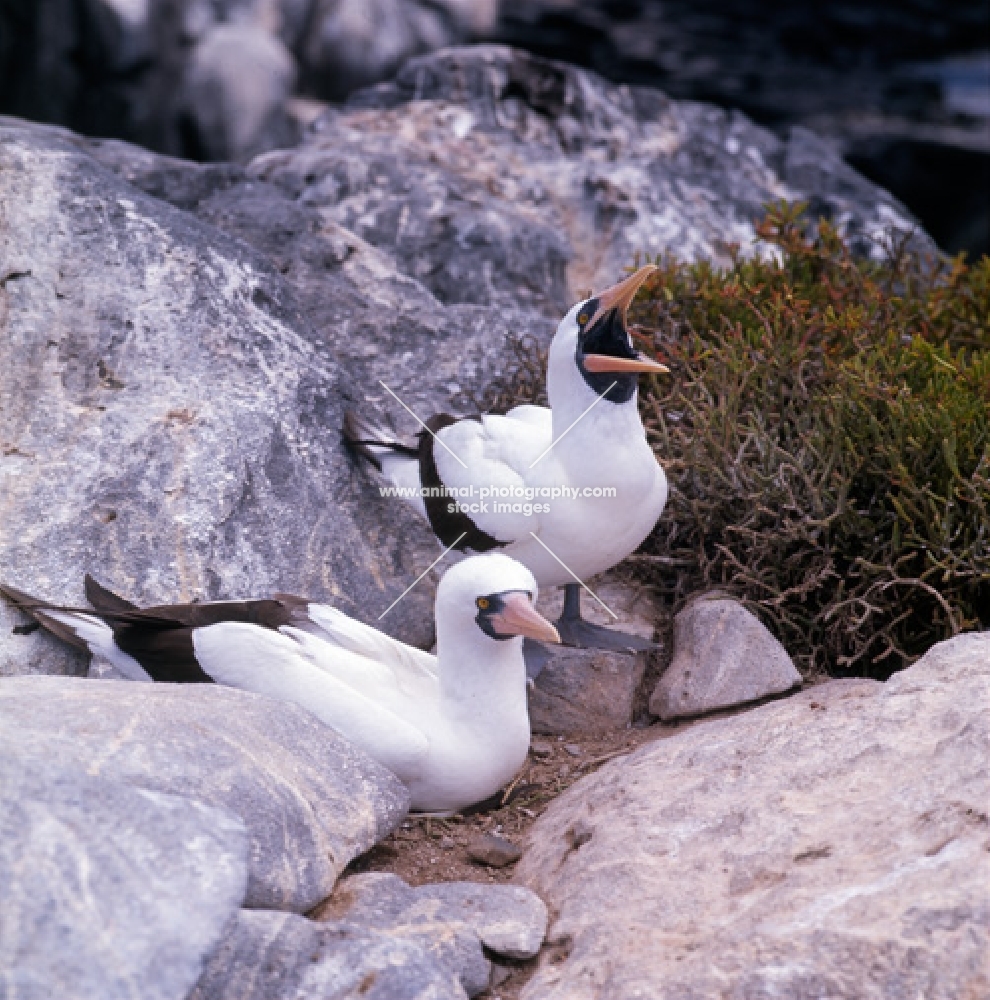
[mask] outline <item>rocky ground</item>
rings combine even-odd
[[[959,636],[886,684],[839,682],[792,694],[798,675],[775,639],[737,607],[711,595],[686,609],[659,652],[635,656],[566,651],[542,673],[530,697],[535,743],[516,798],[496,810],[449,822],[407,819],[408,794],[395,778],[295,708],[222,688],[174,688],[95,678],[103,671],[0,605],[0,996],[278,999],[301,994],[398,1000],[517,992],[528,1000],[648,996],[977,997],[987,990],[987,635]],[[759,254],[752,223],[769,197],[805,198],[865,254],[884,230],[911,231],[909,214],[807,134],[783,141],[736,115],[605,82],[591,74],[493,46],[428,55],[321,120],[300,145],[238,164],[201,165],[10,118],[0,119],[0,564],[9,583],[52,600],[80,606],[85,571],[139,603],[300,591],[372,622],[436,557],[432,536],[402,505],[386,502],[345,452],[338,432],[344,406],[386,410],[383,380],[419,411],[467,409],[477,395],[518,381],[516,339],[547,343],[560,312],[584,287],[614,281],[638,250],[723,260],[726,237]],[[431,645],[432,576],[381,623],[405,640]],[[615,578],[599,583],[628,627],[651,633],[663,612]],[[513,841],[524,856],[502,869],[468,860],[467,849],[485,832]],[[743,703],[757,706],[730,717],[677,721]]]
[[[646,743],[675,734],[679,727],[659,723],[643,728],[623,729],[605,736],[575,735],[535,739],[509,805],[487,808],[472,815],[444,819],[410,816],[391,834],[350,864],[349,872],[393,872],[412,886],[440,881],[513,883],[517,863],[532,826],[558,795],[608,761],[631,752]],[[516,1000],[538,966],[538,960],[502,960],[495,965],[491,988],[480,996],[500,1000]],[[315,910],[312,916],[322,919],[333,907]],[[489,837],[504,843],[492,844]]]

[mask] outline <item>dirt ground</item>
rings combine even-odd
[[[513,879],[515,863],[499,868],[476,863],[468,855],[468,844],[485,834],[495,834],[523,848],[528,830],[554,799],[575,782],[615,758],[632,752],[645,744],[670,737],[702,722],[733,716],[779,698],[786,694],[708,714],[704,717],[626,729],[600,737],[533,735],[526,765],[506,792],[513,797],[506,805],[448,818],[409,815],[395,832],[351,863],[345,874],[374,871],[395,873],[412,886],[450,880],[509,884]],[[500,959],[496,968],[501,978],[497,985],[479,995],[484,1000],[517,1000],[540,962],[538,957],[523,963]],[[319,910],[310,915],[320,918]]]
[[[515,864],[498,868],[472,862],[467,853],[469,843],[485,834],[495,834],[522,848],[528,829],[554,799],[576,781],[614,758],[629,753],[644,744],[673,734],[685,726],[656,723],[648,728],[632,728],[602,737],[566,736],[534,736],[526,764],[508,793],[515,795],[507,805],[472,814],[441,818],[410,815],[394,833],[349,865],[348,873],[375,871],[395,873],[411,885],[445,881],[504,883],[512,882]],[[517,1000],[521,990],[535,970],[538,958],[527,962],[505,963],[500,975],[508,974],[501,984],[480,995],[485,1000]]]

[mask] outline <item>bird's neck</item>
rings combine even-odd
[[[472,620],[467,628],[446,628],[438,622],[437,652],[440,681],[440,697],[443,714],[454,721],[470,721],[488,720],[497,728],[499,718],[517,717],[519,712],[526,712],[526,674],[520,638],[497,641],[486,637]]]
[[[634,441],[645,436],[638,409],[638,391],[622,404],[601,397],[588,386],[570,355],[556,355],[552,353],[549,366],[547,390],[552,416],[553,440],[558,441],[576,437],[578,441],[586,443],[596,442],[600,445],[612,439],[619,441]]]
[[[610,451],[618,458],[632,448],[640,448],[646,444],[645,431],[639,414],[636,394],[625,403],[617,404],[605,399],[599,399],[590,392],[563,392],[556,399],[551,395],[552,429],[555,451],[562,460],[567,456],[587,458],[592,452],[597,463],[607,459]]]

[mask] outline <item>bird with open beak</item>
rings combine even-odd
[[[502,415],[488,414],[460,420],[443,413],[431,417],[417,443],[403,442],[379,425],[350,411],[345,417],[344,436],[353,449],[396,486],[406,488],[409,502],[427,519],[441,544],[467,553],[500,550],[528,566],[540,584],[565,586],[564,612],[555,624],[564,644],[632,651],[650,646],[643,639],[588,622],[580,613],[582,583],[620,562],[645,540],[663,511],[668,491],[665,474],[646,438],[637,405],[638,377],[666,374],[667,366],[635,350],[628,328],[628,310],[636,294],[656,268],[648,264],[615,285],[574,305],[560,322],[549,350],[547,380],[549,407],[519,406]]]

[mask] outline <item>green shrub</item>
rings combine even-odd
[[[641,385],[641,408],[648,435],[668,475],[671,491],[667,509],[634,565],[640,577],[671,599],[673,611],[698,590],[716,586],[738,597],[767,622],[806,675],[821,672],[885,677],[923,653],[932,643],[970,628],[990,628],[990,259],[977,263],[920,261],[893,244],[881,263],[855,259],[828,224],[807,232],[797,206],[773,208],[758,230],[779,251],[776,259],[744,259],[737,254],[730,270],[661,260],[630,316],[674,376]]]

